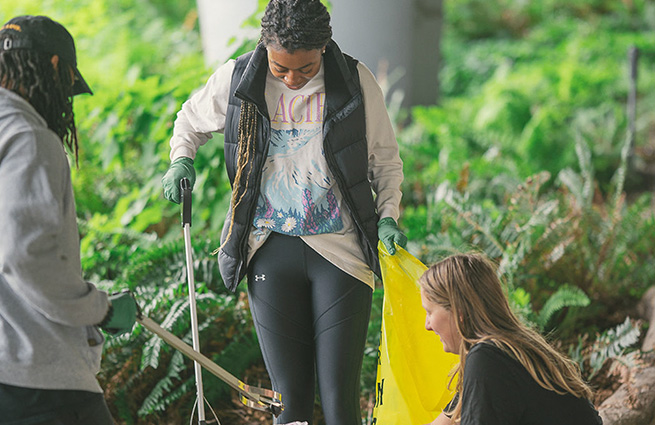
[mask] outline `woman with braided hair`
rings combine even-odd
[[[364,64],[341,52],[332,38],[329,13],[319,0],[271,0],[261,21],[261,38],[256,49],[219,67],[202,89],[185,102],[176,120],[170,144],[172,164],[162,181],[166,198],[179,203],[179,179],[196,180],[192,161],[198,149],[210,139],[213,132],[224,132],[226,169],[232,186],[232,198],[217,255],[224,283],[232,292],[247,274],[250,306],[267,369],[274,389],[282,394],[285,410],[275,423],[312,420],[316,384],[327,425],[360,425],[359,381],[375,275],[379,273],[377,244],[380,239],[392,254],[407,241],[396,225],[401,195],[402,164],[380,87]]]

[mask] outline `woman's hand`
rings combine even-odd
[[[385,246],[390,255],[394,255],[396,251],[395,244],[397,244],[403,248],[406,248],[407,244],[407,238],[399,229],[394,219],[390,217],[386,217],[379,220],[377,224],[378,228],[378,236]]]
[[[189,181],[192,189],[196,179],[196,174],[193,165],[193,159],[186,157],[180,157],[172,162],[168,170],[162,179],[162,184],[165,198],[170,201],[178,204],[181,202],[180,187],[180,182],[183,178],[187,178]]]

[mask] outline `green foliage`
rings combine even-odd
[[[640,331],[639,326],[635,324],[627,317],[624,323],[606,331],[599,337],[592,347],[589,359],[591,370],[589,377],[590,380],[601,368],[605,362],[609,359],[619,358],[623,356],[628,348],[635,345],[639,341]]]
[[[558,288],[555,293],[551,294],[544,304],[542,308],[538,313],[532,310],[532,306],[530,301],[531,297],[523,288],[519,287],[510,290],[509,295],[510,304],[515,313],[525,322],[533,326],[543,333],[546,329],[548,324],[554,316],[565,308],[574,307],[587,307],[590,303],[590,299],[580,288],[568,285],[563,285]]]
[[[556,329],[559,338],[572,338],[580,332],[616,325],[607,319],[610,312],[639,297],[655,278],[652,247],[655,230],[652,193],[641,193],[648,186],[638,169],[646,160],[634,154],[652,149],[651,127],[655,119],[655,77],[650,70],[655,62],[655,39],[651,30],[655,8],[652,2],[562,1],[528,2],[508,0],[486,3],[475,0],[445,2],[447,20],[442,47],[444,66],[440,73],[443,97],[441,105],[413,108],[411,123],[399,132],[401,155],[405,164],[404,207],[401,224],[410,236],[410,245],[428,264],[454,252],[481,250],[497,261],[516,312],[541,329]],[[627,141],[626,99],[629,83],[627,52],[633,45],[640,49],[636,146],[633,152]]]
[[[635,30],[653,29],[654,22],[651,18],[655,15],[655,6],[648,0],[641,0],[621,2],[610,0],[547,0],[536,2],[517,0],[497,0],[493,2],[486,2],[482,0],[457,0],[444,3],[448,18],[447,22],[458,36],[468,40],[485,39],[522,38],[529,32],[549,27],[553,20],[569,19],[578,20],[582,25],[586,20],[597,24],[599,19],[606,19],[608,28],[621,28]]]
[[[618,361],[627,364],[633,364],[634,362],[630,354],[636,351],[634,347],[638,341],[641,333],[640,328],[640,323],[632,320],[627,316],[625,321],[613,328],[606,330],[598,336],[591,346],[584,348],[585,344],[585,338],[580,337],[576,347],[571,346],[569,350],[569,354],[573,360],[577,362],[584,374],[587,380],[591,380],[601,369],[610,360]]]
[[[377,374],[377,369],[379,361],[379,352],[380,334],[382,322],[383,295],[384,296],[383,288],[376,288],[373,292],[371,315],[369,323],[361,375],[361,389],[365,398],[375,398],[374,390]]]
[[[638,335],[637,324],[626,322],[617,327],[615,311],[636,300],[655,279],[655,220],[654,197],[640,171],[648,167],[655,111],[655,4],[650,0],[546,0],[532,3],[521,0],[458,0],[445,2],[444,65],[440,72],[442,104],[411,109],[409,122],[398,124],[398,136],[405,169],[401,223],[410,238],[410,249],[428,263],[454,252],[481,250],[497,260],[513,308],[524,320],[564,342],[584,334],[600,333],[595,344],[581,337],[572,354],[592,378],[608,358],[623,359]],[[75,36],[80,68],[95,95],[75,97],[75,110],[81,145],[79,169],[72,169],[80,225],[82,264],[86,278],[111,292],[128,287],[135,291],[145,313],[185,340],[190,341],[184,253],[179,230],[179,207],[162,199],[160,180],[168,165],[168,145],[176,112],[193,91],[202,86],[212,71],[203,64],[194,0],[74,0],[26,0],[0,3],[0,21],[24,13],[49,15],[63,23]],[[252,364],[261,364],[261,356],[243,293],[226,293],[210,251],[214,250],[229,202],[230,187],[224,169],[222,135],[216,135],[194,159],[198,176],[194,198],[194,254],[203,352],[238,377]],[[164,422],[187,422],[193,402],[194,380],[191,364],[138,325],[131,335],[108,339],[100,378],[115,417],[126,424]],[[377,289],[374,298],[362,374],[363,394],[373,393],[380,330],[382,290]],[[633,45],[640,49],[636,146],[627,145],[625,107],[629,84],[626,54]],[[216,378],[205,373],[205,392],[211,403],[229,398],[231,390]],[[257,28],[267,0],[257,0],[257,10],[243,25]],[[235,56],[253,48],[256,39],[235,47]],[[390,110],[399,121],[406,114],[390,104]]]
[[[655,89],[652,67],[655,60],[655,39],[652,31],[642,31],[654,24],[646,18],[655,14],[653,2],[618,2],[609,8],[608,2],[579,1],[574,7],[569,2],[551,1],[547,2],[499,1],[488,3],[472,0],[446,2],[448,25],[452,25],[452,31],[446,30],[442,44],[445,65],[440,74],[443,101],[441,107],[414,110],[415,124],[429,131],[416,155],[409,149],[403,152],[410,160],[424,158],[427,150],[431,159],[439,158],[441,168],[445,165],[442,158],[454,152],[468,161],[476,161],[492,149],[500,152],[502,162],[496,166],[517,167],[518,177],[523,178],[545,170],[555,175],[563,168],[576,166],[574,139],[582,133],[593,141],[594,164],[601,188],[606,189],[609,178],[620,162],[620,149],[626,133],[625,100],[629,83],[627,53],[631,46],[639,47],[641,54],[639,82],[640,121],[637,138],[639,145],[648,140],[648,123],[655,119],[650,105]],[[467,32],[469,28],[486,33],[485,39]],[[440,173],[439,178],[453,180],[454,169],[450,168],[450,176]],[[471,139],[486,141],[471,150]],[[421,131],[412,130],[410,140]],[[429,130],[437,124],[438,131]]]
[[[590,300],[584,292],[579,288],[572,286],[560,286],[555,293],[548,298],[545,303],[537,318],[537,323],[541,329],[544,329],[553,316],[559,311],[566,307],[585,307],[590,304]]]
[[[627,163],[625,154],[613,178],[609,193],[604,197],[597,189],[591,151],[583,138],[579,137],[576,144],[579,172],[568,169],[562,171],[557,181],[551,184],[549,172],[539,173],[514,186],[494,188],[497,182],[469,174],[453,186],[448,181],[438,185],[429,201],[427,210],[434,218],[427,217],[427,223],[439,223],[439,227],[428,226],[427,232],[435,233],[413,242],[427,261],[431,262],[450,253],[473,248],[482,251],[498,261],[500,274],[507,283],[519,315],[543,329],[555,318],[554,314],[565,307],[589,305],[588,293],[596,303],[593,313],[613,307],[617,296],[639,297],[655,279],[655,254],[649,246],[655,232],[653,212],[648,209],[654,197],[646,194],[630,206],[625,204],[623,186]],[[586,321],[574,322],[573,317],[585,317],[580,309],[569,309],[559,323],[563,335],[580,332]],[[531,296],[537,306],[542,306],[540,314],[534,313],[530,301]]]
[[[136,3],[125,0],[79,0],[67,3],[32,0],[2,6],[0,18],[23,13],[46,14],[62,22],[75,36],[80,70],[94,91],[94,96],[78,96],[75,100],[76,121],[80,137],[80,167],[72,172],[79,216],[94,223],[101,222],[104,228],[127,229],[140,233],[156,233],[159,237],[169,233],[178,208],[162,198],[160,180],[168,164],[168,144],[176,114],[189,95],[204,83],[212,71],[204,66],[199,35],[196,30],[196,15],[192,1],[174,2],[164,0]],[[229,187],[226,176],[222,169],[222,136],[218,136],[202,150],[196,159],[199,174],[196,188],[206,186],[209,190],[197,191],[197,221],[217,233],[222,224]]]
[[[143,418],[144,424],[171,408],[190,416],[195,385],[192,363],[173,350],[160,339],[138,325],[132,335],[110,339],[106,345],[101,381],[106,389],[105,395],[116,410],[116,417],[127,421],[131,418]],[[216,259],[209,255],[213,243],[207,240],[193,243],[194,275],[196,280],[200,343],[203,353],[229,372],[239,376],[251,365],[262,363],[261,355],[243,293],[231,294],[224,289],[217,267]],[[113,286],[127,286],[133,290],[145,315],[160,323],[163,327],[191,345],[190,316],[186,276],[184,247],[181,242],[154,245],[131,254],[132,265],[125,268],[117,278],[121,283]],[[204,373],[205,395],[212,405],[230,398],[231,389],[216,378]]]
[[[184,380],[176,391],[170,392],[176,381],[180,380],[180,374],[185,370],[184,357],[180,352],[175,352],[169,365],[166,376],[157,382],[151,392],[146,398],[137,413],[140,416],[145,416],[154,412],[160,412],[164,411],[166,407],[186,393],[192,392],[195,384],[193,378]]]

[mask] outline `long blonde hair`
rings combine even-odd
[[[425,296],[432,302],[445,308],[453,313],[458,331],[462,338],[459,349],[460,361],[451,378],[451,383],[457,377],[456,389],[461,395],[467,354],[473,345],[482,342],[491,343],[518,361],[541,387],[559,394],[571,394],[577,397],[591,398],[592,391],[582,378],[578,365],[553,348],[541,334],[522,323],[512,312],[496,272],[496,268],[485,256],[478,254],[456,254],[448,257],[430,267],[418,281]],[[460,397],[453,411],[451,419],[456,423],[461,419],[462,399]]]

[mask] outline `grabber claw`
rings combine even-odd
[[[193,348],[149,318],[145,316],[139,310],[139,315],[137,321],[160,338],[211,373],[241,394],[241,401],[244,405],[257,410],[269,412],[278,417],[284,409],[281,394],[274,391],[258,387],[251,386],[244,383],[219,366],[201,353],[197,352]]]
[[[273,414],[277,417],[281,414],[284,408],[281,398],[281,394],[272,390],[265,389],[248,385],[239,380],[238,381],[241,397],[241,402],[245,405],[254,409],[269,412]]]

